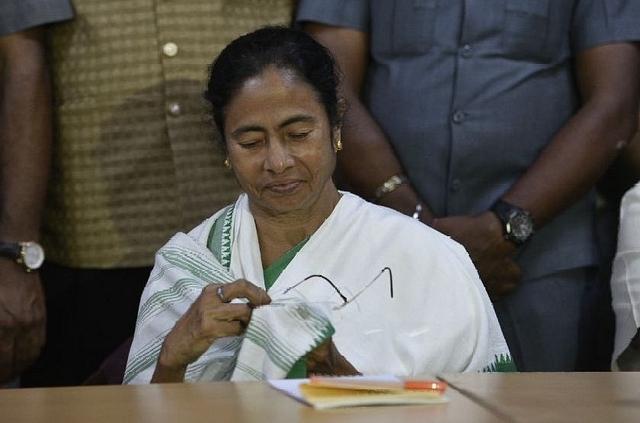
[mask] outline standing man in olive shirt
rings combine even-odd
[[[21,0],[0,2],[0,251],[0,361],[0,385],[13,379],[37,358],[45,341],[45,307],[38,268],[43,258],[39,247],[40,235],[39,228],[44,205],[52,142],[52,105],[49,72],[46,56],[46,25],[70,19],[73,14],[68,0]],[[29,9],[29,14],[23,14],[19,9]],[[21,254],[28,252],[27,261]]]
[[[224,156],[215,150],[215,139],[201,95],[210,59],[232,39],[265,24],[288,24],[292,20],[293,0],[128,0],[72,0],[74,19],[51,27],[47,36],[49,47],[49,66],[53,82],[54,141],[47,197],[38,239],[39,216],[35,216],[26,235],[39,240],[47,257],[40,271],[47,306],[47,339],[38,361],[20,375],[21,386],[75,385],[82,383],[115,348],[133,334],[140,293],[146,284],[156,251],[176,232],[192,228],[212,212],[236,198],[239,190],[233,174],[223,165]],[[1,5],[11,4],[13,16],[29,16],[42,6],[43,1],[3,0]],[[14,307],[23,307],[28,298],[9,298]],[[31,123],[39,117],[26,109],[23,116]]]

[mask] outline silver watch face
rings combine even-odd
[[[514,214],[509,218],[508,229],[509,235],[518,242],[523,243],[531,236],[534,231],[532,218],[528,213],[519,212]]]
[[[39,269],[44,261],[45,257],[43,248],[39,244],[32,242],[27,243],[23,244],[23,262],[25,266],[29,269],[34,270]]]

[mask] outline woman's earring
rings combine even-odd
[[[231,168],[231,163],[228,157],[226,159],[225,157],[224,163],[225,167],[229,169]]]
[[[335,140],[334,143],[334,150],[337,152],[343,149],[342,143],[340,138],[337,138],[336,142]]]

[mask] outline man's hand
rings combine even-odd
[[[522,278],[522,271],[513,259],[513,254],[516,248],[514,243],[504,238],[502,226],[498,218],[491,212],[485,212],[476,216],[455,216],[436,219],[431,223],[434,228],[449,236],[463,245],[469,254],[492,301],[496,301],[514,291]]]
[[[45,302],[38,272],[27,273],[13,261],[6,259],[0,259],[0,384],[10,381],[16,377],[37,359],[45,341]]]

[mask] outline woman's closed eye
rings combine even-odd
[[[248,138],[243,140],[239,140],[238,143],[242,148],[247,149],[254,149],[260,146],[265,142],[262,138]]]
[[[311,130],[307,130],[305,131],[300,131],[292,132],[287,135],[289,139],[293,140],[294,141],[302,141],[308,138],[312,131]]]

